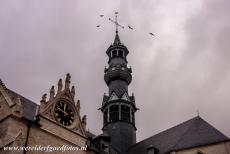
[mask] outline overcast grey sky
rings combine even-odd
[[[190,1],[180,0],[124,0],[104,0],[100,1],[92,0],[70,0],[66,1],[60,0],[1,0],[0,5],[0,76],[8,87],[39,104],[42,94],[47,93],[52,85],[56,85],[59,78],[65,78],[65,73],[70,73],[72,77],[72,84],[76,86],[77,99],[81,99],[81,115],[85,114],[89,117],[87,127],[95,134],[101,133],[102,123],[102,114],[97,110],[101,105],[103,93],[108,91],[103,79],[104,68],[107,64],[108,58],[105,53],[108,47],[113,41],[115,33],[115,27],[106,19],[113,18],[115,10],[119,12],[119,22],[127,28],[120,30],[120,38],[129,50],[128,61],[133,70],[133,80],[130,86],[129,93],[134,92],[139,110],[136,114],[137,135],[138,141],[167,129],[196,116],[199,108],[200,116],[225,134],[230,136],[230,67],[230,22],[229,18],[230,10],[230,0],[194,0]],[[149,31],[155,33],[155,38],[148,35]],[[126,25],[130,25],[135,29],[131,32]],[[99,14],[104,14],[105,18],[100,18]],[[101,27],[97,28],[98,23]]]

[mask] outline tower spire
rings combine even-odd
[[[120,40],[117,29],[116,32],[116,36],[115,34],[114,44],[118,44],[121,43]]]
[[[108,95],[104,95],[101,110],[103,114],[103,134],[107,134],[111,139],[110,144],[122,154],[126,154],[126,150],[132,145],[136,143],[136,136],[135,117],[135,113],[137,110],[135,103],[135,99],[134,96],[129,96],[128,87],[132,80],[132,69],[127,67],[128,62],[126,58],[129,52],[125,45],[121,43],[119,38],[118,31],[118,27],[125,28],[119,24],[117,20],[117,12],[115,12],[115,20],[108,19],[116,25],[116,32],[114,42],[107,50],[106,53],[109,58],[108,64],[108,68],[105,68],[104,75],[104,79],[108,87]]]

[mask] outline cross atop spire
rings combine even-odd
[[[116,35],[118,32],[118,27],[120,27],[124,29],[124,26],[120,25],[117,20],[118,11],[117,13],[115,10],[115,20],[114,20],[110,18],[108,19],[115,24],[116,28]]]
[[[109,21],[113,22],[115,24],[116,28],[116,34],[115,38],[114,43],[120,43],[120,40],[118,34],[118,27],[121,27],[123,30],[124,28],[125,27],[119,24],[117,19],[118,13],[119,12],[115,12],[115,20],[114,20],[110,18],[109,17]]]

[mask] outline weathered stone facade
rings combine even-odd
[[[81,154],[94,154],[93,150],[86,149],[88,139],[86,135],[85,127],[86,123],[86,118],[81,118],[80,113],[80,101],[75,102],[74,99],[75,92],[74,88],[69,89],[70,77],[68,73],[65,87],[62,91],[62,87],[59,82],[58,90],[57,94],[50,92],[50,98],[47,102],[43,96],[41,103],[41,107],[10,90],[5,87],[1,80],[0,91],[0,154],[31,154],[44,153],[44,151],[40,151],[32,150],[28,151],[22,150],[4,150],[4,147],[36,147],[43,146],[58,147],[67,146],[77,147],[81,150],[77,151],[66,151],[63,153],[74,154],[78,153]],[[72,125],[67,127],[56,121],[53,115],[53,107],[58,100],[65,99],[73,106],[75,118]],[[58,154],[62,151],[49,151],[49,153],[54,154]],[[28,109],[28,102],[30,106],[32,108]],[[32,112],[34,107],[36,114]]]

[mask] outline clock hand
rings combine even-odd
[[[66,104],[64,104],[64,112],[66,112]]]
[[[61,109],[60,108],[56,108],[62,112],[66,115],[68,115],[68,113],[67,113]]]

